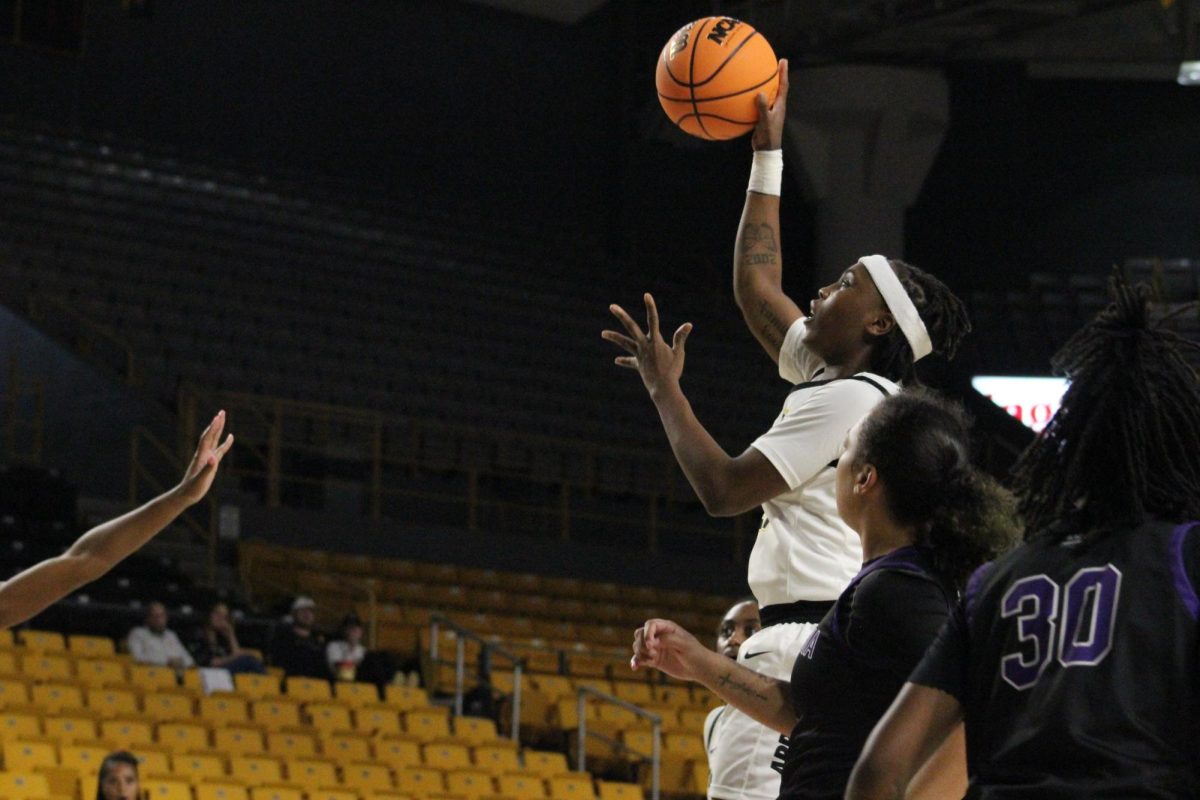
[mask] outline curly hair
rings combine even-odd
[[[1200,519],[1200,388],[1195,370],[1184,357],[1184,349],[1200,347],[1150,319],[1147,286],[1129,287],[1118,274],[1109,283],[1113,302],[1072,337],[1052,358],[1053,369],[1070,380],[1059,410],[1014,466],[1014,484],[1030,537],[1046,535],[1059,540],[1067,535],[1140,524],[1149,515],[1168,520]]]
[[[972,465],[970,458],[970,420],[960,406],[924,389],[912,388],[885,399],[863,420],[856,446],[856,462],[875,466],[892,516],[899,522],[919,527],[916,544],[929,548],[936,570],[961,591],[973,569],[1003,553],[1021,538],[1014,496]]]
[[[931,274],[898,259],[889,259],[889,263],[915,307],[928,332],[934,351],[948,360],[953,358],[963,337],[972,330],[964,303],[941,281]],[[874,338],[870,361],[870,370],[895,382],[913,384],[918,382],[911,347],[897,325],[888,332]]]

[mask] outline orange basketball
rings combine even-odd
[[[704,139],[717,140],[731,139],[751,131],[759,118],[755,100],[757,93],[766,93],[769,103],[773,103],[778,87],[778,63],[773,49],[761,34],[748,24],[730,17],[706,17],[686,25],[673,35],[662,50],[656,70],[656,83],[659,100],[668,117],[685,132]]]

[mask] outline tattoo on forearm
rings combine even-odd
[[[750,223],[744,226],[742,238],[742,246],[745,253],[756,252],[775,254],[779,251],[775,230],[771,225],[764,223],[758,224]],[[774,256],[769,263],[774,263]],[[762,262],[750,262],[754,263],[764,263]]]
[[[762,323],[761,332],[765,339],[776,346],[781,345],[785,336],[787,327],[774,311],[768,301],[762,300],[759,305],[758,312]]]
[[[764,701],[771,699],[768,696],[758,691],[750,684],[738,681],[732,678],[732,673],[727,673],[718,680],[718,686],[725,687],[743,692],[748,695]]]

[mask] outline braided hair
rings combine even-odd
[[[889,259],[889,263],[915,307],[928,332],[934,351],[949,360],[954,357],[961,340],[971,329],[965,305],[943,282],[931,274],[898,259]],[[871,336],[874,340],[870,360],[870,370],[897,383],[917,383],[912,349],[899,326],[895,326],[883,336]]]
[[[1014,498],[1009,492],[973,466],[970,459],[970,420],[960,406],[922,388],[911,388],[883,400],[863,421],[857,441],[857,462],[872,464],[878,473],[890,513],[897,522],[919,527],[915,544],[929,549],[936,570],[961,591],[974,568],[1008,550],[1021,537]]]
[[[1182,351],[1200,347],[1150,319],[1146,286],[1129,287],[1118,275],[1111,280],[1112,303],[1072,337],[1052,359],[1053,369],[1070,380],[1059,410],[1014,466],[1014,483],[1030,536],[1045,535],[1058,539],[1076,533],[1139,525],[1148,515],[1174,521],[1200,518],[1200,383]]]

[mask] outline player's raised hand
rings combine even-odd
[[[782,147],[783,134],[786,112],[788,85],[788,63],[786,59],[781,59],[778,66],[779,76],[778,92],[773,103],[769,104],[766,93],[759,93],[756,98],[759,115],[758,121],[751,138],[751,142],[753,150],[776,150]]]
[[[647,332],[643,332],[641,328],[622,307],[616,304],[610,305],[610,311],[622,324],[628,335],[612,330],[602,331],[602,338],[619,346],[631,355],[616,357],[615,362],[618,366],[638,370],[645,386],[652,396],[665,386],[678,382],[682,374],[685,357],[685,343],[693,327],[691,323],[685,323],[676,330],[671,344],[667,344],[661,335],[658,312],[653,297],[647,292],[644,296],[647,318]]]
[[[694,680],[700,660],[709,652],[696,638],[673,621],[652,618],[635,631],[631,667],[635,670],[643,666],[655,668],[681,680]]]
[[[221,460],[233,444],[234,438],[232,434],[226,437],[224,442],[220,442],[225,423],[225,411],[220,411],[201,435],[197,448],[177,489],[178,494],[189,504],[194,504],[205,496],[212,484]]]

